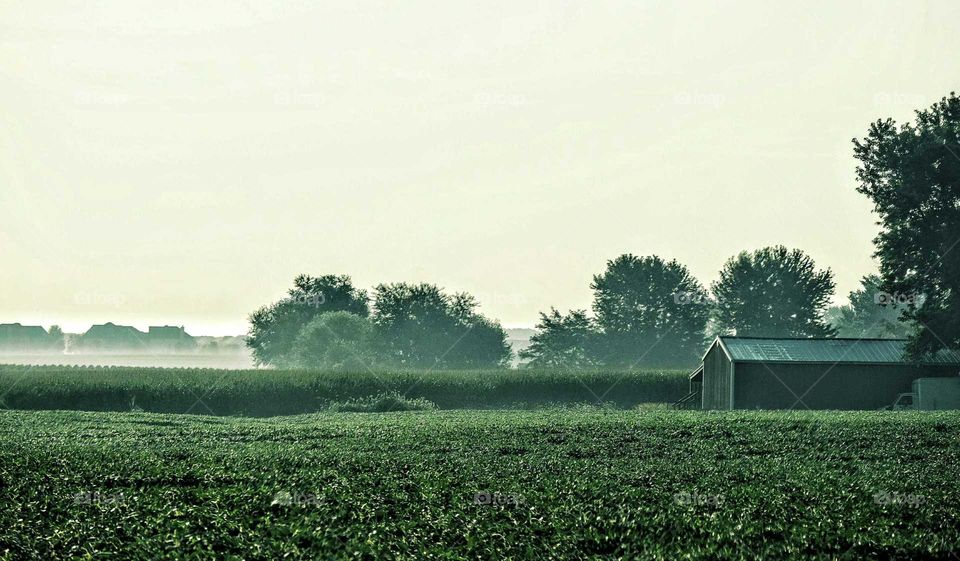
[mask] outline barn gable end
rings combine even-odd
[[[702,409],[731,409],[733,396],[732,390],[734,365],[722,341],[718,338],[705,353],[703,360]]]

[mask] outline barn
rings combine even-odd
[[[690,375],[690,401],[696,402],[698,396],[702,409],[823,409],[864,410],[877,409],[893,403],[899,393],[911,391],[912,380],[919,378],[959,376],[960,372],[960,352],[943,351],[921,362],[904,361],[905,340],[891,339],[797,339],[721,336],[716,339],[703,356],[702,364]]]

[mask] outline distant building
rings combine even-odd
[[[94,325],[74,342],[75,349],[87,352],[132,351],[142,351],[145,347],[145,334],[134,327],[118,325],[109,322],[104,324]]]
[[[689,403],[699,403],[703,409],[831,409],[862,410],[877,409],[892,404],[900,393],[910,392],[913,381],[920,378],[953,377],[960,375],[960,352],[945,350],[918,362],[904,360],[906,341],[895,339],[777,339],[722,336],[717,338],[704,355],[702,365],[690,375],[690,393],[685,400]]]
[[[85,352],[137,352],[141,353],[162,352],[185,352],[195,350],[197,346],[195,339],[185,331],[184,327],[168,326],[151,326],[146,333],[131,326],[117,325],[109,322],[105,324],[92,326],[88,331],[74,340],[74,349]]]
[[[62,351],[64,343],[63,338],[52,335],[40,326],[24,326],[18,323],[0,324],[0,351],[12,352],[27,351]]]
[[[146,341],[148,346],[151,350],[182,351],[193,350],[197,348],[197,343],[194,337],[185,332],[185,327],[167,326],[150,326],[147,334]]]

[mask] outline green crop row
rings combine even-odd
[[[322,411],[343,403],[395,394],[414,400],[426,400],[440,409],[506,409],[588,404],[602,404],[628,409],[642,403],[669,403],[682,398],[688,389],[687,373],[675,371],[559,370],[401,371],[322,372],[303,370],[235,370],[156,368],[35,366],[0,365],[0,407],[11,409],[43,410],[58,409],[101,411],[135,411],[255,416],[291,415]]]
[[[644,412],[583,409],[575,411],[437,411],[376,414],[323,414],[288,418],[256,419],[133,413],[0,412],[0,559],[544,559],[949,559],[960,550],[960,413],[766,413]]]

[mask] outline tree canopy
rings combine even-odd
[[[345,311],[323,313],[315,317],[300,330],[294,342],[291,358],[285,366],[309,367],[336,370],[365,371],[371,368],[378,362],[374,350],[375,344],[372,325],[368,318]]]
[[[722,333],[734,333],[739,336],[785,337],[835,337],[835,331],[825,320],[825,312],[835,288],[832,272],[828,269],[818,271],[813,260],[799,249],[789,250],[783,246],[774,246],[751,252],[742,252],[726,262],[720,273],[720,278],[711,285],[714,298],[714,326]]]
[[[594,323],[587,315],[585,310],[574,310],[564,315],[552,307],[550,313],[540,313],[540,320],[536,327],[537,331],[531,338],[529,347],[520,352],[520,358],[528,361],[527,364],[532,367],[555,367],[578,368],[592,366],[598,364],[596,347],[598,336]]]
[[[398,283],[378,285],[374,290],[372,316],[369,309],[369,298],[366,292],[353,287],[349,276],[327,275],[316,277],[302,275],[297,277],[286,298],[257,310],[250,316],[251,328],[247,341],[257,363],[291,367],[310,367],[360,370],[373,365],[411,367],[484,368],[505,366],[513,355],[501,325],[478,314],[476,300],[467,293],[446,294],[435,285]]]
[[[911,324],[900,319],[901,313],[906,310],[908,299],[893,295],[882,290],[882,279],[877,275],[868,275],[862,279],[862,288],[849,292],[849,304],[829,308],[827,316],[832,326],[836,328],[838,336],[856,338],[907,338],[912,334],[913,328]]]
[[[506,334],[499,324],[483,317],[476,311],[477,301],[467,293],[448,295],[435,285],[427,284],[392,283],[379,285],[374,288],[374,308],[372,319],[381,355],[391,363],[409,367],[428,367],[479,368],[503,366],[510,360],[511,353]]]
[[[294,342],[303,327],[316,317],[326,312],[343,311],[365,317],[369,314],[367,292],[355,288],[348,275],[325,275],[318,277],[299,275],[294,281],[294,287],[289,290],[285,298],[254,311],[249,317],[250,327],[247,343],[252,350],[256,364],[277,364],[292,356]]]
[[[628,253],[609,261],[604,272],[594,276],[591,286],[594,292],[593,310],[596,317],[596,323],[602,334],[601,361],[606,364],[620,366],[656,366],[692,364],[702,350],[704,331],[709,315],[709,297],[703,286],[691,275],[686,267],[675,260],[666,261],[657,256],[638,257]]]
[[[960,199],[960,98],[952,93],[927,109],[916,112],[915,122],[898,125],[890,118],[872,123],[865,138],[854,140],[854,153],[859,162],[857,169],[858,191],[872,199],[882,229],[876,240],[883,290],[898,297],[912,298],[916,295],[924,295],[923,306],[907,305],[902,317],[917,324],[907,350],[914,357],[960,344]]]

